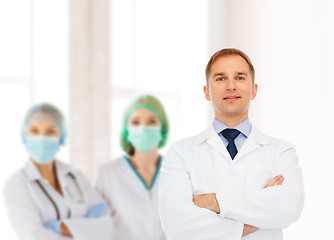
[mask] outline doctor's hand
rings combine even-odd
[[[219,205],[216,198],[216,193],[212,193],[210,194],[206,194],[194,195],[193,197],[193,201],[195,205],[201,208],[205,208],[212,211],[216,212],[218,215],[220,212],[220,210]]]
[[[284,178],[282,174],[275,176],[265,187],[265,188],[270,187],[276,186],[278,185],[282,185],[284,180]],[[251,233],[255,232],[260,229],[259,228],[246,224],[244,224],[244,227],[242,236],[245,236]]]
[[[85,218],[98,218],[103,216],[107,213],[108,209],[108,205],[109,204],[101,202],[103,203],[98,203],[92,206],[87,212],[85,216]]]
[[[216,198],[216,194],[214,193],[210,193],[212,194],[206,194],[194,195],[193,197],[193,201],[196,206],[210,210],[216,212],[218,215],[220,212],[220,208]],[[274,186],[281,185],[283,184],[284,178],[282,174],[275,176],[265,187],[265,188]]]
[[[284,180],[284,178],[282,174],[280,174],[276,176],[265,186],[265,188],[270,187],[276,186],[278,185],[282,185]]]
[[[61,234],[65,236],[72,237],[73,237],[68,227],[63,223],[61,223],[60,228]]]
[[[257,231],[258,229],[259,231],[259,228],[246,224],[244,224],[243,232],[242,236],[245,236],[249,234]]]
[[[59,220],[53,220],[55,221],[50,221],[46,223],[42,226],[45,226],[43,227],[58,234],[61,234],[60,228],[61,224],[61,221]]]
[[[69,236],[67,237],[72,237],[72,235],[70,231],[66,225],[59,220],[53,220],[55,221],[51,221],[44,224],[44,227],[49,230],[54,232],[60,235]]]

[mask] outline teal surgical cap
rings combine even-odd
[[[128,126],[129,120],[134,112],[139,109],[144,108],[149,110],[155,114],[159,120],[161,125],[161,140],[159,144],[159,148],[163,147],[166,143],[169,130],[169,125],[167,117],[163,106],[161,102],[155,97],[151,95],[141,95],[135,99],[129,104],[124,113],[123,118],[123,123],[121,135],[121,147],[128,155],[132,156],[134,153],[134,148],[128,140]]]
[[[29,126],[36,122],[40,121],[44,121],[48,122],[54,126],[56,127],[60,134],[60,144],[64,145],[66,140],[67,132],[65,124],[65,120],[63,115],[59,109],[52,105],[48,103],[39,103],[41,104],[36,104],[31,107],[26,114],[21,128],[21,134],[23,143],[25,143],[25,136]]]

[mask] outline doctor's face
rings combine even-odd
[[[44,121],[37,121],[39,122],[35,122],[28,127],[26,134],[26,136],[44,136],[51,137],[60,138],[60,134],[58,130],[55,126],[48,122]]]
[[[149,126],[159,126],[161,125],[159,120],[157,116],[151,111],[145,108],[141,108],[141,109],[136,110],[131,116],[129,120],[128,127],[137,127],[142,125]]]
[[[204,91],[206,99],[212,103],[216,118],[220,120],[227,117],[231,118],[246,119],[248,116],[248,112],[251,100],[255,98],[257,91],[257,84],[253,84],[250,68],[245,60],[240,55],[228,55],[220,57],[213,63],[208,80],[208,85],[204,86]]]

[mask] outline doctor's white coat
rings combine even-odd
[[[295,151],[293,146],[283,141],[266,136],[254,128],[234,159],[232,160],[223,142],[213,128],[209,127],[206,131],[194,137],[182,140],[172,145],[163,162],[159,185],[159,212],[163,228],[171,239],[179,240],[241,240],[283,240],[282,229],[287,227],[300,216],[304,200],[304,194],[302,174]],[[217,214],[209,210],[195,206],[192,199],[194,194],[217,193],[217,198],[222,214]],[[279,174],[283,174],[284,179],[283,185],[265,188],[272,178]],[[242,237],[244,223],[260,228],[260,230],[246,236]]]
[[[157,201],[158,195],[158,186],[156,181],[151,190],[146,189],[138,177],[134,169],[130,166],[128,161],[123,156],[115,160],[105,163],[99,169],[99,173],[97,178],[96,187],[101,194],[109,202],[112,213],[114,225],[114,230],[115,234],[113,239],[118,240],[165,240],[166,236],[162,229],[158,213]],[[155,180],[159,179],[159,175],[157,175]]]
[[[59,161],[55,161],[58,179],[62,189],[63,197],[44,180],[36,167],[29,159],[25,164],[24,168],[15,173],[6,183],[4,189],[4,196],[8,214],[12,226],[21,240],[63,240],[68,239],[89,240],[93,239],[106,240],[112,240],[112,225],[111,218],[107,216],[99,218],[84,218],[87,210],[95,204],[105,202],[102,198],[90,185],[88,181],[79,171],[64,163]],[[59,211],[60,218],[69,228],[74,238],[70,238],[59,235],[43,227],[45,223],[53,220],[57,220],[57,212],[55,207],[39,185],[39,182],[55,203]]]

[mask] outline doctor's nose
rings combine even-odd
[[[227,89],[229,91],[231,91],[236,90],[236,86],[234,80],[233,79],[229,79],[227,82],[226,90]]]

